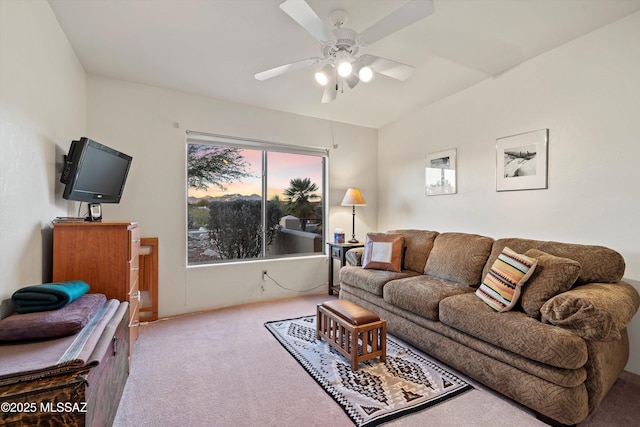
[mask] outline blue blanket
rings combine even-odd
[[[76,281],[58,282],[24,287],[15,292],[12,297],[12,301],[17,307],[16,312],[21,314],[26,313],[54,310],[58,309],[77,299],[89,291],[89,285],[83,281],[75,280]]]

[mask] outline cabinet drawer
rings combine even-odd
[[[130,262],[129,281],[129,293],[133,292],[134,285],[137,289],[138,286],[137,283],[139,279],[139,258],[135,258],[134,260]]]
[[[139,253],[141,240],[140,233],[140,227],[134,227],[129,230],[130,245],[129,250],[129,260],[137,258]]]
[[[135,300],[139,301],[140,299],[140,295],[138,282],[137,277],[136,279],[133,283],[131,288],[128,294],[128,300],[131,304]]]
[[[130,337],[131,343],[134,343],[138,335],[139,317],[140,299],[140,295],[137,277],[136,275],[136,279],[133,284],[131,291],[129,292],[128,299],[130,304],[129,319]]]
[[[137,338],[138,334],[139,320],[139,299],[131,299],[130,304],[129,332],[130,338],[130,342],[134,343]],[[130,351],[132,351],[132,345]]]

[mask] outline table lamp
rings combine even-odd
[[[349,240],[348,243],[358,243],[358,241],[355,237],[355,206],[366,206],[366,202],[361,193],[360,189],[356,188],[348,188],[344,197],[341,204],[343,206],[352,206],[352,239]]]

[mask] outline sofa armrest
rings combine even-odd
[[[640,296],[633,286],[622,281],[615,283],[593,283],[582,285],[560,294],[548,300],[541,308],[541,322],[552,324],[570,330],[585,339],[596,341],[613,341],[621,338],[621,332],[630,321],[637,311],[640,305]]]
[[[346,253],[345,257],[346,261],[346,264],[350,266],[362,266],[362,259],[364,251],[364,248],[360,247],[361,248],[356,248],[348,250]]]

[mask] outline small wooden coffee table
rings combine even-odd
[[[351,301],[340,299],[323,302],[317,306],[317,339],[324,339],[334,348],[351,361],[352,370],[357,370],[359,362],[378,357],[381,362],[386,361],[386,320],[382,320],[374,313],[361,307]]]

